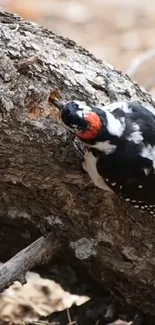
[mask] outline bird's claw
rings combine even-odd
[[[75,137],[74,141],[73,145],[74,143],[74,148],[75,148],[77,155],[78,153],[79,158],[83,160],[85,155],[84,144],[81,142],[76,138]]]

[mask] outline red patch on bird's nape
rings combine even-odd
[[[99,116],[94,112],[92,112],[87,115],[85,119],[89,123],[88,130],[84,131],[86,132],[81,131],[77,133],[78,137],[84,140],[90,140],[96,137],[101,129],[102,125],[102,123]]]

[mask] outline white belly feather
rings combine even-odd
[[[84,170],[88,173],[90,177],[93,182],[97,187],[106,191],[111,191],[111,190],[106,184],[103,179],[98,173],[97,169],[96,168],[96,163],[97,159],[90,151],[86,150],[85,153],[85,160],[82,165]]]

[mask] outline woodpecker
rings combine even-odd
[[[139,102],[133,101],[116,102],[104,106],[98,107],[90,105],[82,101],[70,101],[64,104],[55,100],[54,104],[58,107],[61,112],[61,119],[65,126],[84,144],[85,149],[85,158],[83,167],[88,173],[95,185],[102,189],[111,189],[120,197],[134,205],[135,207],[148,212],[155,217],[155,110],[150,107],[144,107]]]

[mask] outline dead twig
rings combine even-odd
[[[155,56],[155,50],[154,48],[150,50],[145,52],[144,54],[141,54],[134,59],[131,63],[129,67],[126,72],[131,78],[139,68],[140,70],[140,66],[145,62],[151,59]]]
[[[48,235],[40,237],[40,238],[24,249],[17,254],[7,262],[0,268],[0,292],[2,292],[12,284],[16,281],[19,281],[22,285],[26,283],[26,279],[25,276],[26,272],[32,269],[38,265],[43,264],[49,261],[51,257],[57,253],[60,249],[60,242],[57,236],[53,233],[49,233]]]

